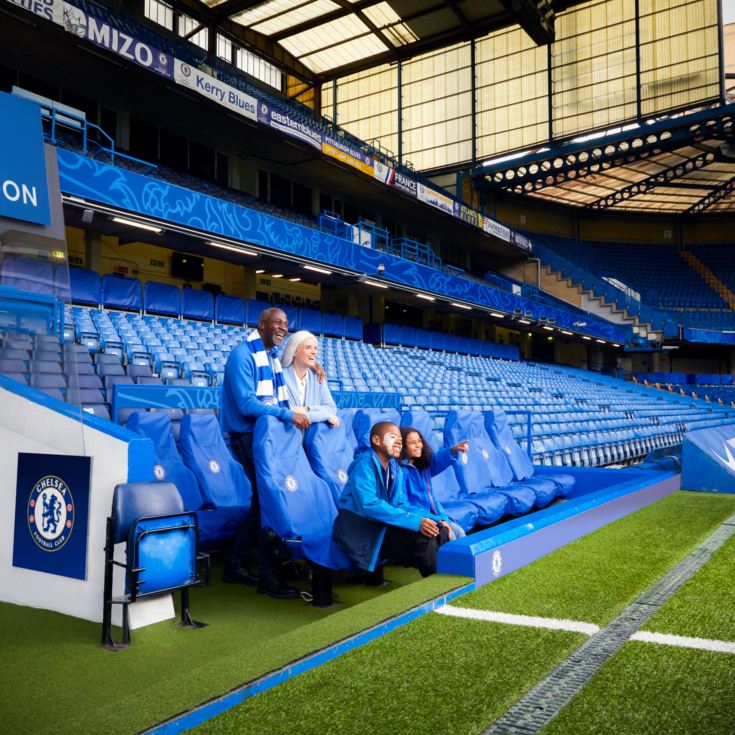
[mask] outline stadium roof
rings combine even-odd
[[[694,112],[673,116],[600,134],[582,137],[552,148],[547,147],[517,156],[509,156],[477,168],[473,171],[477,186],[495,194],[506,192],[521,194],[552,203],[569,205],[582,209],[634,213],[650,213],[693,215],[705,212],[735,213],[735,102]]]
[[[198,0],[209,20],[217,22],[229,21],[277,46],[320,80],[324,81],[380,64],[392,62],[483,35],[494,29],[518,22],[537,44],[553,41],[554,12],[551,0]],[[265,44],[255,44],[264,50]]]

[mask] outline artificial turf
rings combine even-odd
[[[601,670],[585,689],[542,731],[542,735],[683,735],[732,735],[735,731],[735,656],[638,642],[628,642]]]
[[[735,642],[735,566],[735,538],[731,538],[723,547],[719,549],[700,571],[649,620],[644,629],[654,632]]]
[[[196,730],[201,733],[338,733],[346,735],[407,733],[445,730],[454,733],[479,733],[543,678],[585,638],[580,635],[429,615],[379,640],[257,696]],[[535,615],[568,617],[604,625],[685,555],[735,510],[735,496],[677,493],[573,543],[492,584],[457,599],[456,605]],[[636,707],[634,699],[618,706]],[[636,734],[658,733],[655,729]]]
[[[429,614],[365,646],[257,696],[192,731],[198,734],[283,735],[402,735],[431,732],[474,735],[499,716],[535,682],[565,658],[586,637],[576,633],[516,628],[490,623],[462,620]]]
[[[629,603],[689,552],[723,520],[735,512],[735,496],[685,492],[677,492],[656,503],[569,544],[517,571],[461,598],[457,605],[520,614],[574,619],[604,625],[620,613]]]
[[[344,601],[333,610],[319,610],[298,601],[279,601],[260,596],[253,589],[215,583],[210,588],[192,591],[192,611],[195,617],[208,623],[208,627],[195,631],[178,628],[172,620],[133,632],[133,646],[116,654],[99,648],[100,625],[50,612],[0,603],[0,670],[5,671],[0,709],[3,730],[18,735],[25,733],[107,733],[134,733],[327,646],[468,582],[465,578],[438,575],[422,580],[416,571],[391,567],[385,574],[394,583],[378,590],[360,585],[339,585],[335,592]],[[40,716],[29,687],[41,686],[42,709],[53,717]]]

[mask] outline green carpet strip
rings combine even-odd
[[[485,730],[484,735],[534,735],[551,722],[556,716],[588,683],[608,659],[623,646],[633,633],[640,629],[648,620],[667,600],[701,569],[717,550],[723,546],[735,533],[735,515],[725,521],[691,553],[638,598],[604,629],[587,640],[542,681],[512,707],[489,728]]]

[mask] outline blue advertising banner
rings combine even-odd
[[[91,457],[44,454],[19,453],[16,492],[16,503],[13,548],[13,566],[78,579],[86,579],[87,539]]]
[[[41,116],[39,104],[5,93],[0,93],[0,216],[47,226],[51,223]]]
[[[132,62],[167,78],[173,79],[173,58],[169,55],[150,45],[143,42],[102,20],[68,3],[64,3],[63,24],[66,31],[73,34]]]

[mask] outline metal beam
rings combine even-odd
[[[585,209],[599,210],[606,209],[631,198],[661,186],[668,185],[670,181],[683,177],[712,163],[722,160],[722,156],[713,150],[695,156],[678,164],[668,167],[657,173],[649,176],[640,181],[631,184],[591,203],[586,205]]]
[[[554,24],[555,16],[551,0],[500,0],[501,4],[506,10],[536,44],[540,46],[552,43],[555,39],[555,33]]]
[[[318,27],[325,24],[344,17],[350,14],[354,11],[361,11],[366,8],[376,5],[385,0],[361,0],[347,6],[340,4],[339,8],[330,12],[302,22],[291,27],[270,35],[271,39],[277,42],[283,39]]]
[[[512,163],[506,162],[474,168],[473,174],[477,186],[523,193],[540,190],[566,181],[604,172],[614,166],[645,159],[657,154],[709,139],[726,139],[731,136],[735,125],[735,103],[662,120],[652,124],[589,141],[571,142],[557,145],[550,151],[533,154]]]
[[[732,178],[715,189],[697,202],[684,212],[684,215],[695,215],[701,213],[723,199],[727,197],[735,191],[735,175]]]

